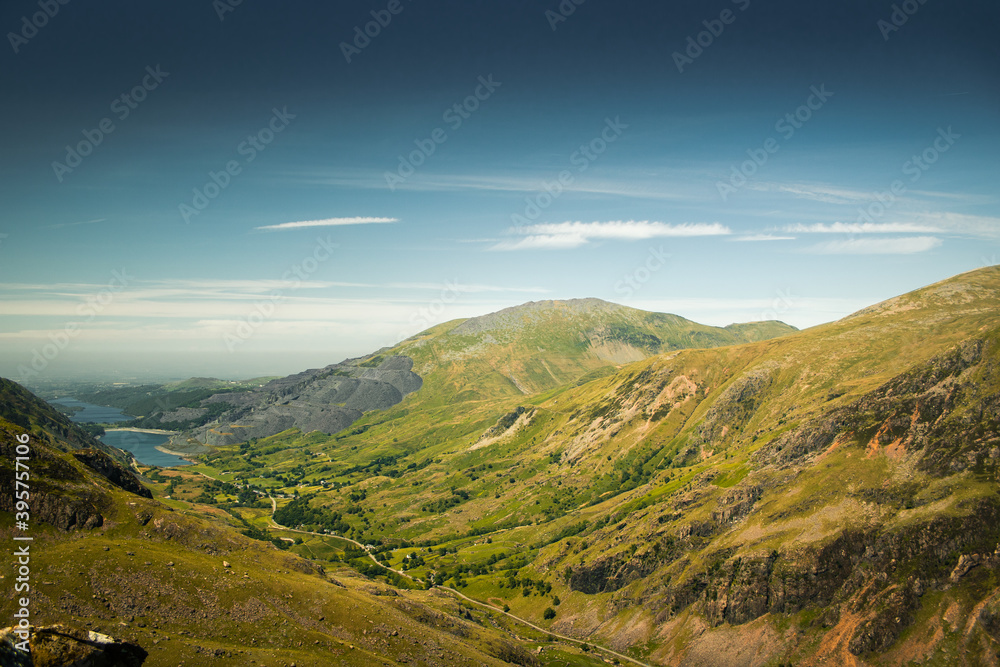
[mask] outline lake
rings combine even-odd
[[[192,464],[190,462],[177,456],[159,451],[155,447],[166,444],[169,440],[170,435],[145,433],[130,431],[109,431],[99,439],[106,444],[131,452],[139,462],[145,465],[154,465],[164,467],[172,467]]]
[[[191,464],[190,462],[177,456],[159,451],[155,447],[166,444],[169,440],[170,435],[145,433],[130,431],[110,431],[99,439],[106,444],[131,452],[139,462],[145,465],[154,465],[164,467],[171,467]],[[80,407],[70,418],[75,423],[112,423],[131,421],[134,417],[124,414],[120,409],[87,403],[71,398],[61,398],[49,402],[68,407]]]
[[[60,398],[48,402],[72,408],[83,408],[73,413],[71,420],[75,422],[88,423],[112,423],[126,421],[131,421],[135,417],[124,414],[120,409],[104,406],[100,406],[80,401],[73,398]]]

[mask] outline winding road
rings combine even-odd
[[[542,628],[525,619],[486,603],[469,597],[457,590],[447,586],[437,584],[433,587],[450,593],[471,603],[505,615],[519,623],[556,639],[579,646],[588,646],[607,655],[627,661],[641,667],[653,667],[652,665],[605,647],[589,642],[559,634],[547,629]],[[289,528],[276,523],[273,518],[277,508],[275,499],[269,495],[272,506],[271,527],[275,529],[323,537],[332,537],[352,543],[365,550],[367,556],[375,563],[380,566],[412,581],[417,581],[406,573],[387,566],[377,560],[360,542],[343,536]]]

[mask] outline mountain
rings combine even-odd
[[[302,667],[412,665],[467,666],[536,665],[540,664],[506,629],[506,623],[481,613],[476,616],[452,598],[414,585],[411,591],[382,585],[341,566],[334,577],[320,565],[277,548],[235,510],[217,515],[164,497],[164,484],[146,480],[163,503],[131,474],[97,449],[77,449],[58,432],[77,437],[68,421],[26,390],[4,380],[5,395],[17,398],[17,424],[0,417],[0,474],[6,482],[0,490],[0,533],[8,544],[28,549],[16,596],[3,596],[0,610],[9,620],[29,600],[34,664],[58,667],[87,664],[164,666],[182,664],[242,666],[256,664],[295,665]],[[15,529],[14,475],[28,467],[28,526]],[[0,633],[0,652],[6,664],[26,664],[12,646],[18,639],[9,628]],[[16,457],[23,453],[25,436],[30,453],[16,472]],[[51,419],[45,432],[38,427],[39,414]],[[108,656],[127,651],[118,661],[105,662]],[[30,537],[30,542],[13,542],[12,536]]]
[[[423,385],[422,374],[429,373],[435,377],[430,389],[421,393],[421,402],[433,398],[449,402],[536,393],[568,383],[613,372],[616,366],[667,351],[691,347],[713,347],[777,337],[797,330],[778,321],[740,324],[722,328],[704,326],[677,316],[641,311],[595,299],[533,302],[480,317],[446,323],[412,338],[389,351],[263,382],[228,383],[210,378],[195,378],[162,386],[117,388],[84,395],[81,400],[115,406],[142,416],[133,426],[183,431],[171,444],[172,448],[200,455],[210,450],[198,445],[223,446],[274,435],[291,428],[332,434],[347,428],[366,412],[392,407]],[[415,362],[421,366],[418,372],[412,371]]]
[[[779,322],[764,322],[734,325],[724,328],[702,325],[674,315],[642,311],[596,299],[532,302],[480,317],[445,323],[413,337],[393,348],[392,352],[413,358],[417,373],[429,380],[429,391],[442,391],[447,401],[477,400],[505,396],[534,394],[575,382],[590,373],[599,375],[610,372],[617,366],[682,348],[709,348],[767,339],[795,332],[795,328]]]
[[[970,664],[994,664],[1000,643],[1000,501],[996,493],[1000,440],[1000,268],[972,272],[866,309],[842,320],[783,337],[720,348],[678,349],[602,371],[656,336],[664,344],[666,327],[609,334],[605,304],[588,302],[529,306],[434,328],[374,357],[408,356],[424,385],[391,408],[367,413],[349,429],[328,438],[291,431],[209,457],[210,470],[301,496],[293,520],[392,548],[391,566],[427,581],[449,583],[475,599],[501,604],[551,631],[617,649],[652,664],[841,664],[902,664],[919,659],[948,664],[959,654]]]
[[[77,540],[52,527],[38,565],[52,583],[42,589],[47,623],[89,620],[103,630],[112,619],[132,615],[135,623],[114,634],[150,650],[151,659],[202,664],[330,664],[330,650],[345,664],[593,664],[631,659],[645,665],[1000,665],[1000,267],[991,267],[952,278],[860,311],[837,322],[769,339],[782,325],[766,324],[717,330],[590,300],[534,304],[433,328],[388,350],[248,390],[247,426],[259,410],[280,417],[337,406],[332,397],[392,397],[338,432],[296,427],[211,449],[199,466],[147,474],[157,500],[140,498],[104,481],[103,525],[77,531]],[[61,452],[53,453],[83,475],[96,474]],[[275,540],[285,551],[237,533]],[[102,562],[102,567],[78,568],[72,562]],[[135,588],[166,593],[138,598]],[[272,654],[250,640],[278,646]]]

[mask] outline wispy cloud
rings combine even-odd
[[[493,246],[491,250],[507,251],[535,249],[564,249],[580,247],[594,240],[616,240],[631,241],[657,238],[678,237],[722,236],[731,234],[731,229],[718,223],[692,223],[674,224],[652,221],[610,221],[585,223],[581,222],[567,222],[552,224],[541,224],[511,229],[511,233],[523,236],[519,239],[503,241]]]
[[[942,245],[941,239],[928,236],[913,237],[851,239],[826,242],[809,247],[806,252],[818,254],[870,255],[890,255],[915,254],[929,251]]]
[[[784,231],[790,233],[815,234],[883,234],[906,233],[941,233],[945,230],[938,226],[915,223],[847,223],[838,222],[831,224],[818,223],[809,225],[799,224],[784,226]]]
[[[925,224],[931,224],[952,233],[979,238],[994,239],[1000,239],[1000,218],[996,217],[978,216],[944,212],[922,213],[911,216]]]
[[[265,226],[256,227],[257,230],[269,231],[273,231],[319,227],[346,226],[354,225],[395,223],[400,221],[396,218],[366,217],[349,217],[345,218],[333,218],[320,220],[291,222]]]
[[[401,190],[424,192],[499,192],[528,193],[544,191],[547,183],[557,180],[561,167],[557,167],[547,170],[536,168],[532,175],[476,175],[423,173],[396,187]],[[683,200],[693,198],[690,190],[678,185],[665,185],[663,175],[649,175],[617,179],[597,178],[589,175],[585,178],[575,178],[571,184],[562,184],[567,193],[590,195],[607,195],[641,199]],[[295,183],[381,190],[386,188],[385,172],[353,172],[318,175],[293,176]]]
[[[796,197],[824,203],[839,204],[855,204],[867,201],[873,197],[872,193],[822,184],[788,183],[771,183],[770,182],[748,184],[748,188],[760,191],[785,193]]]

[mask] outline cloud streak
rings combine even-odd
[[[941,239],[927,236],[917,237],[885,238],[875,238],[855,239],[832,241],[818,244],[806,249],[807,252],[814,254],[839,255],[896,255],[915,254],[929,251],[942,245]]]
[[[333,218],[320,220],[292,222],[256,227],[255,230],[268,231],[278,231],[307,228],[322,227],[345,226],[369,224],[386,224],[399,222],[398,218],[366,217],[348,217],[344,218]]]
[[[594,240],[608,240],[631,241],[661,238],[724,236],[731,234],[731,229],[718,223],[692,223],[674,224],[652,221],[610,221],[606,222],[567,222],[551,224],[541,224],[511,229],[511,233],[523,236],[519,239],[501,241],[489,249],[499,251],[507,251],[541,249],[571,249],[585,245]]]
[[[815,234],[878,234],[911,233],[942,233],[943,229],[937,226],[914,223],[847,223],[837,222],[832,224],[819,223],[809,225],[799,224],[784,226],[784,231],[790,233]]]

